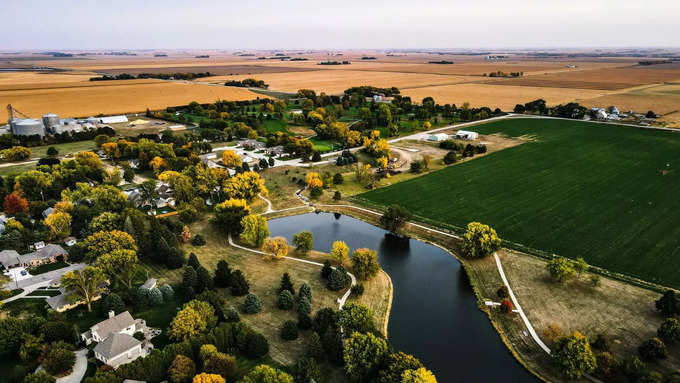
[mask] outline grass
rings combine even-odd
[[[462,227],[471,221],[480,221],[492,225],[504,239],[569,257],[583,257],[591,264],[651,281],[676,287],[680,286],[679,260],[680,250],[680,217],[672,213],[680,207],[680,201],[668,191],[680,188],[680,173],[676,168],[680,141],[675,133],[571,121],[532,119],[511,119],[475,127],[481,134],[502,133],[513,137],[532,136],[532,141],[414,179],[363,194],[362,198],[377,204],[400,204],[420,216],[444,225]]]
[[[55,263],[50,263],[41,265],[34,268],[32,268],[28,269],[29,273],[33,275],[37,275],[45,273],[51,271],[57,270],[68,266],[69,265],[65,262],[53,262]]]
[[[61,292],[57,290],[52,290],[38,289],[26,295],[31,296],[46,296],[53,297],[61,294]]]
[[[80,141],[57,144],[39,146],[30,148],[32,152],[32,157],[47,157],[47,151],[51,146],[58,150],[59,156],[63,156],[70,153],[75,153],[83,151],[94,150],[96,146],[93,140],[88,140],[84,141]]]
[[[6,303],[2,307],[2,311],[8,312],[11,317],[45,316],[46,310],[46,303],[44,299],[29,298],[27,299],[19,299]]]
[[[12,174],[18,174],[27,171],[36,169],[37,161],[34,162],[21,164],[0,167],[0,176],[6,176]]]

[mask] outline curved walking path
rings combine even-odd
[[[351,293],[351,287],[356,286],[356,279],[354,274],[347,272],[351,279],[351,285],[349,289],[345,292],[343,296],[337,299],[339,305],[339,309],[342,309],[346,301],[349,297]],[[234,247],[251,252],[262,255],[272,255],[261,251],[249,248],[236,244],[233,240],[231,234],[229,234],[228,239],[229,244]],[[324,264],[312,261],[287,256],[283,256],[282,258],[290,260],[309,264],[323,267]],[[334,269],[336,267],[331,267]]]

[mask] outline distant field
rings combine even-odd
[[[484,222],[494,226],[503,238],[538,249],[571,257],[584,257],[589,263],[670,286],[680,287],[680,202],[675,191],[680,190],[680,135],[676,133],[571,121],[536,119],[512,119],[476,126],[475,130],[483,134],[499,133],[514,137],[531,135],[535,140],[417,178],[365,193],[361,197],[378,204],[398,203],[422,217],[462,227],[472,220]]]
[[[154,109],[161,109],[168,106],[183,105],[193,101],[202,102],[214,102],[218,100],[247,100],[266,97],[241,88],[210,86],[173,82],[157,81],[138,84],[128,82],[137,80],[117,81],[116,84],[107,86],[89,86],[47,89],[17,90],[10,90],[0,91],[0,105],[11,104],[19,110],[31,116],[40,116],[48,112],[56,113],[62,116],[85,116],[101,114],[111,114],[143,111],[147,108]]]
[[[30,84],[44,84],[65,83],[83,81],[88,81],[93,75],[89,74],[85,74],[81,72],[75,73],[66,72],[62,73],[50,73],[30,72],[0,72],[0,89],[7,85]]]
[[[453,84],[472,80],[468,77],[430,74],[367,71],[351,70],[350,66],[343,66],[348,70],[335,70],[331,72],[323,70],[304,72],[274,73],[261,74],[254,76],[223,76],[216,78],[202,78],[201,81],[213,82],[214,81],[223,82],[229,79],[240,80],[249,77],[254,77],[267,83],[270,90],[289,92],[295,92],[300,89],[305,88],[313,89],[319,92],[324,92],[328,94],[340,94],[346,89],[353,86],[368,85],[380,87],[388,87],[395,86],[402,89],[432,85],[447,84]]]
[[[612,94],[590,99],[578,100],[583,105],[589,107],[607,107],[611,105],[617,106],[619,110],[625,111],[630,110],[640,113],[646,113],[649,109],[660,114],[665,114],[680,111],[680,94],[669,94],[649,93],[633,91],[628,93]]]
[[[192,66],[174,66],[146,67],[106,69],[98,69],[96,72],[110,74],[118,74],[125,73],[132,74],[149,73],[160,74],[209,72],[218,75],[230,75],[245,74],[290,72],[309,71],[314,69],[300,67],[288,66],[249,65],[244,65],[214,65]]]
[[[516,104],[529,102],[541,98],[549,104],[557,104],[571,101],[578,98],[584,99],[602,96],[608,92],[603,91],[584,89],[573,89],[551,88],[511,86],[504,86],[481,84],[457,84],[453,85],[436,86],[406,89],[401,93],[411,97],[416,102],[420,102],[424,97],[432,96],[439,104],[453,103],[460,107],[464,102],[469,102],[472,107],[487,106],[493,108],[499,107],[503,110],[509,111],[513,109]]]

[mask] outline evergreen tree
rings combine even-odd
[[[223,260],[217,262],[217,267],[215,272],[214,281],[215,286],[225,288],[230,286],[232,272],[227,262]]]
[[[242,296],[248,294],[249,290],[249,284],[242,272],[239,270],[235,270],[232,274],[230,289],[233,296]]]
[[[285,290],[289,291],[292,295],[295,295],[295,291],[293,283],[292,283],[290,275],[286,272],[285,272],[282,277],[279,288],[278,288],[277,292],[281,292]]]
[[[196,293],[199,294],[214,287],[213,279],[207,269],[201,266],[199,266],[197,270],[197,278]]]
[[[322,278],[327,279],[328,279],[330,275],[333,270],[331,266],[331,265],[330,261],[326,260],[321,271],[321,274]]]
[[[192,267],[195,269],[193,270],[198,270],[201,266],[196,255],[192,252],[191,254],[190,252],[189,258],[187,264]]]

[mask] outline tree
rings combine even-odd
[[[555,341],[552,354],[556,363],[564,374],[571,379],[579,379],[585,374],[591,373],[596,368],[596,360],[587,338],[577,331],[571,335],[559,337]]]
[[[258,248],[262,247],[264,241],[269,235],[269,231],[267,226],[266,219],[258,215],[251,214],[244,217],[241,222],[244,231],[241,234],[241,239],[250,246]]]
[[[312,300],[312,292],[311,288],[307,283],[303,283],[300,287],[298,294],[298,297],[301,299],[306,298],[311,304]]]
[[[241,379],[240,383],[294,383],[293,378],[288,374],[282,371],[263,364],[257,366]]]
[[[462,253],[465,257],[472,258],[479,258],[488,256],[500,248],[501,243],[501,239],[497,236],[496,231],[489,226],[476,222],[472,222],[467,225],[467,229],[463,237]]]
[[[665,343],[672,344],[680,341],[680,323],[677,319],[673,318],[666,318],[657,331],[658,337],[664,341]]]
[[[556,282],[562,282],[574,277],[577,273],[575,269],[572,261],[562,257],[553,257],[546,266],[550,274],[552,280]]]
[[[36,373],[27,375],[23,380],[22,383],[55,383],[56,379],[48,374],[47,372],[40,370],[42,371],[40,371]]]
[[[284,322],[281,328],[280,333],[281,338],[285,340],[293,340],[297,339],[299,335],[298,332],[297,322],[290,320]]]
[[[220,203],[215,206],[215,215],[212,221],[220,229],[225,232],[237,234],[241,232],[243,228],[241,222],[243,218],[250,214],[251,211],[245,199],[230,199],[221,203]]]
[[[192,383],[226,383],[225,379],[222,376],[215,374],[202,373],[197,375],[193,377]]]
[[[51,238],[57,239],[64,238],[70,235],[71,231],[71,215],[67,213],[63,212],[52,212],[45,220],[45,224],[50,228],[50,232]]]
[[[214,284],[218,287],[226,288],[230,286],[232,272],[228,264],[225,260],[220,260],[217,264],[216,271],[215,269]]]
[[[129,288],[131,288],[135,272],[137,269],[138,258],[136,252],[132,250],[120,249],[110,252],[99,257],[97,261],[102,270],[111,278],[117,278]]]
[[[501,302],[500,307],[501,311],[506,314],[511,314],[514,308],[514,307],[511,301],[507,299],[503,299]]]
[[[344,178],[342,174],[340,173],[335,173],[333,177],[333,184],[338,185],[343,184],[344,180]]]
[[[388,347],[384,339],[377,337],[370,333],[366,334],[362,334],[358,332],[354,332],[346,342],[343,357],[345,365],[345,372],[353,381],[369,381],[375,377],[384,359],[388,354]]]
[[[354,250],[351,260],[354,272],[359,279],[366,280],[375,276],[381,269],[377,259],[377,251],[365,248]]]
[[[112,311],[116,313],[119,313],[125,310],[125,305],[122,299],[118,294],[114,293],[110,293],[105,297],[103,299],[103,309],[107,312]]]
[[[680,295],[673,290],[666,290],[662,296],[655,303],[656,309],[666,316],[672,316],[680,314]]]
[[[55,156],[59,154],[58,150],[55,147],[51,146],[47,148],[47,155],[50,156]]]
[[[651,338],[643,342],[638,348],[638,352],[643,360],[652,361],[659,359],[663,359],[667,357],[668,353],[666,347],[664,343],[661,339],[654,337],[656,338]]]
[[[407,370],[416,370],[425,366],[414,356],[401,352],[397,352],[389,355],[386,359],[386,367],[380,370],[378,379],[378,383],[385,383],[400,382],[403,373]]]
[[[420,368],[416,370],[411,369],[403,372],[402,377],[401,383],[438,383],[433,373],[423,367]]]
[[[137,251],[138,249],[134,239],[131,235],[123,231],[115,230],[106,232],[105,231],[97,232],[89,236],[83,241],[83,245],[86,249],[86,260],[93,261],[105,254],[113,252],[117,250],[126,250]]]
[[[22,338],[23,341],[19,349],[18,354],[22,362],[27,363],[34,362],[40,355],[42,350],[43,342],[44,342],[42,337],[38,337],[31,334],[25,333]]]
[[[338,291],[343,289],[347,287],[350,283],[351,279],[346,271],[343,266],[338,266],[337,268],[333,269],[328,278],[327,285],[328,288],[333,291]]]
[[[570,263],[572,263],[572,267],[576,273],[578,277],[579,279],[583,273],[587,272],[590,266],[588,264],[583,258],[580,257]]]
[[[241,157],[236,154],[233,150],[227,150],[222,153],[222,159],[224,166],[228,167],[233,168],[241,166],[242,162]]]
[[[250,293],[246,296],[246,298],[242,308],[244,313],[249,314],[255,314],[261,311],[262,307],[262,303],[257,295]]]
[[[189,383],[196,372],[196,365],[192,359],[180,354],[177,354],[168,369],[168,374],[172,383]]]
[[[88,225],[88,229],[93,233],[101,231],[109,231],[114,230],[120,227],[121,221],[120,217],[118,214],[110,212],[103,212],[94,218]]]
[[[200,300],[191,300],[182,307],[185,309],[190,308],[197,312],[201,318],[206,324],[207,329],[213,328],[217,323],[217,318],[215,314],[215,309],[209,302]]]
[[[316,360],[309,357],[298,359],[293,367],[291,372],[296,383],[297,382],[322,382],[322,376],[320,368]]]
[[[199,356],[200,360],[204,362],[213,354],[218,352],[218,351],[215,345],[211,344],[202,344],[199,350]]]
[[[311,314],[311,302],[306,298],[304,297],[299,299],[297,309],[299,315],[307,315]]]
[[[10,215],[13,215],[17,213],[25,213],[29,211],[28,200],[20,196],[17,192],[12,192],[5,197],[3,206],[4,212]]]
[[[250,358],[260,358],[268,354],[269,349],[269,345],[267,339],[262,334],[258,333],[249,333],[246,338],[246,356]]]
[[[201,266],[197,270],[197,278],[196,293],[199,294],[214,287],[213,279],[210,274],[208,270]]]
[[[223,190],[229,198],[240,199],[245,199],[246,201],[250,201],[259,194],[266,196],[268,193],[263,180],[257,172],[247,171],[236,175],[225,182]]]
[[[232,274],[231,278],[231,282],[230,289],[232,295],[237,296],[242,296],[248,294],[249,290],[249,284],[244,275],[240,270],[235,270]]]
[[[53,178],[52,174],[36,170],[32,170],[19,174],[15,179],[15,190],[20,190],[25,197],[30,200],[40,200],[44,201],[44,193],[45,189],[51,186],[53,182]]]
[[[62,342],[57,342],[47,346],[46,346],[41,357],[42,363],[46,371],[52,375],[61,375],[71,370],[75,364],[75,354],[68,345]]]
[[[284,272],[284,273],[280,282],[279,289],[278,287],[277,292],[288,291],[293,295],[295,294],[295,290],[294,285],[288,272]]]
[[[339,311],[338,324],[342,327],[346,334],[351,334],[354,332],[359,332],[364,333],[376,331],[376,325],[373,316],[372,310],[363,305],[352,303],[348,303]]]
[[[133,169],[130,167],[128,166],[124,168],[123,175],[123,179],[128,183],[132,183],[134,179],[135,175],[135,173]]]
[[[503,285],[499,287],[497,291],[497,296],[500,298],[507,298],[509,295],[509,291],[507,286]]]
[[[262,251],[273,256],[278,259],[282,258],[288,254],[289,248],[287,241],[285,237],[270,237],[266,238],[262,246]]]
[[[404,208],[398,205],[391,205],[384,214],[380,217],[380,224],[387,230],[393,233],[397,233],[404,224],[410,220],[412,216],[410,212]]]
[[[197,311],[190,307],[186,307],[178,312],[171,322],[168,332],[168,336],[172,339],[179,342],[188,339],[205,331],[207,327],[207,323],[206,322]]]
[[[331,257],[335,260],[337,264],[342,265],[348,259],[349,249],[345,242],[341,241],[336,241],[332,243],[332,248],[330,253]]]
[[[280,309],[285,310],[289,310],[293,307],[294,303],[294,298],[292,294],[287,290],[283,290],[278,294],[277,301],[277,307]]]
[[[312,233],[308,231],[301,231],[293,236],[293,243],[296,247],[296,251],[302,254],[306,254],[313,249],[314,242],[314,238]]]
[[[453,151],[450,151],[445,155],[443,160],[445,164],[449,165],[457,162],[457,153]]]
[[[207,373],[216,374],[220,375],[226,379],[234,375],[236,371],[236,360],[233,356],[220,352],[215,352],[208,357],[204,362],[204,371]]]
[[[333,270],[333,269],[329,261],[327,260],[326,260],[323,265],[323,266],[321,270],[321,275],[323,279],[328,279]]]
[[[86,266],[82,271],[78,270],[73,270],[66,273],[62,276],[61,281],[62,286],[67,290],[73,290],[72,298],[85,301],[88,311],[91,312],[91,303],[94,301],[95,297],[102,293],[104,289],[101,285],[106,281],[106,277],[100,268],[90,266]]]

